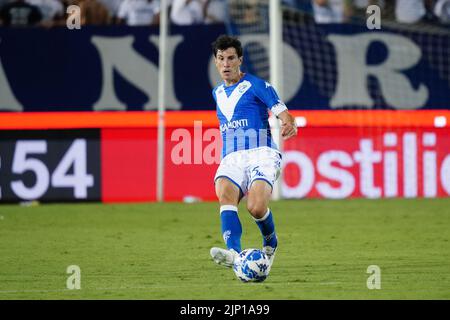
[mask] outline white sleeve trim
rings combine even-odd
[[[288,109],[286,105],[283,102],[279,101],[280,102],[276,104],[271,107],[271,111],[277,116],[284,111]]]

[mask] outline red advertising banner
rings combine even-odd
[[[330,127],[328,128],[302,128],[298,137],[285,143],[283,162],[284,169],[282,191],[283,197],[290,198],[316,197],[325,198],[337,198],[360,197],[372,198],[399,197],[413,198],[418,197],[441,197],[450,195],[450,128],[388,128]]]
[[[450,195],[450,128],[392,128],[330,127],[326,128],[314,127],[301,128],[297,137],[285,142],[283,155],[282,196],[286,198],[329,198],[334,199],[354,197],[377,198],[402,197],[408,198],[423,197],[442,197]],[[168,141],[166,152],[166,185],[165,192],[167,200],[181,200],[185,197],[193,197],[205,200],[215,200],[213,177],[220,161],[208,156],[208,149],[214,143],[205,139],[207,129],[198,126],[194,129],[187,129],[184,138],[173,134],[180,129],[169,130]]]
[[[213,178],[220,162],[221,149],[220,134],[218,128],[204,128],[200,122],[195,122],[194,127],[178,128],[169,128],[166,132],[165,175],[165,188],[164,186],[165,199],[169,201],[176,201],[183,200],[187,201],[212,200],[216,199]]]
[[[328,198],[335,199],[359,197],[374,198],[405,197],[446,197],[450,195],[450,128],[447,124],[450,117],[449,111],[329,111],[293,112],[300,127],[298,136],[285,142],[283,148],[282,196],[286,198]],[[157,114],[153,112],[117,112],[83,113],[70,112],[37,114],[9,113],[0,115],[0,132],[4,136],[0,141],[0,201],[34,200],[55,201],[76,201],[100,199],[104,202],[138,202],[157,201]],[[164,201],[216,201],[213,179],[220,162],[221,140],[215,112],[167,112],[165,120]],[[59,141],[69,133],[73,132],[62,149]],[[77,170],[71,173],[69,164],[74,164]],[[25,188],[17,186],[23,181]]]
[[[156,200],[156,193],[157,159],[157,128],[106,128],[101,130],[101,152],[102,202],[143,202]]]

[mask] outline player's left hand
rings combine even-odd
[[[297,135],[297,127],[295,121],[294,119],[294,121],[284,122],[282,122],[281,127],[281,136],[282,136],[284,140],[286,140],[292,137]]]

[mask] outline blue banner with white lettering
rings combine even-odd
[[[412,31],[385,29],[372,31],[362,26],[305,24],[301,26],[284,26],[284,46],[279,49],[282,54],[283,84],[279,91],[290,109],[450,109],[450,34],[431,30]],[[65,28],[0,29],[0,111],[89,111],[112,110],[156,110],[158,103],[158,83],[159,27],[115,27],[84,27],[80,30],[69,30]],[[167,90],[165,98],[167,108],[171,110],[206,110],[216,108],[210,91],[220,80],[214,66],[211,44],[218,35],[227,32],[224,25],[172,27],[168,43],[166,85]],[[267,78],[269,71],[268,63],[259,63],[262,57],[269,57],[269,37],[264,34],[244,34],[240,36],[245,51],[243,70]]]

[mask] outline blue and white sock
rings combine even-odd
[[[233,249],[239,253],[241,250],[241,242],[242,228],[241,223],[238,216],[238,207],[231,205],[224,205],[220,207],[221,219],[222,235],[225,243],[228,249]]]
[[[268,246],[275,248],[277,247],[277,238],[275,230],[275,227],[272,214],[269,208],[266,213],[263,217],[259,219],[255,219],[256,223],[258,226],[260,230],[263,237],[263,247]]]

